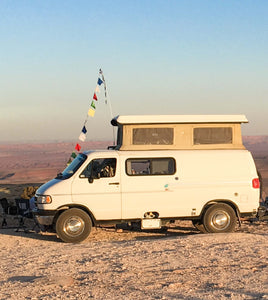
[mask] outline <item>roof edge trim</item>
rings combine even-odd
[[[117,116],[110,121],[113,126],[117,126],[120,124],[166,124],[201,123],[248,123],[246,116],[241,114],[242,115],[127,115]]]

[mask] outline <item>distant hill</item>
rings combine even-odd
[[[76,143],[68,142],[61,142],[57,143],[9,144],[0,144],[0,183],[40,183],[45,182],[53,178],[66,167],[68,161],[75,147]],[[81,151],[93,149],[107,149],[107,146],[112,145],[112,142],[100,142],[97,141],[93,142],[83,142]]]
[[[74,142],[52,142],[50,143],[45,143],[5,144],[0,144],[0,184],[42,183],[47,181],[53,178],[65,168],[76,143]],[[256,165],[261,174],[262,175],[266,193],[268,194],[268,136],[244,136],[243,141],[246,148],[252,152]],[[112,142],[106,141],[96,141],[92,142],[83,142],[81,151],[99,149],[107,149],[107,146],[112,145]]]
[[[253,152],[257,152],[268,151],[268,135],[266,136],[243,136],[243,142],[247,149]]]

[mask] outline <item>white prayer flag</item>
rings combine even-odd
[[[82,132],[81,133],[79,137],[79,141],[80,140],[84,142],[86,139],[86,134]]]

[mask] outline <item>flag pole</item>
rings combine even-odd
[[[114,116],[113,113],[112,108],[111,101],[106,100],[108,99],[107,94],[107,88],[105,79],[103,73],[102,69],[99,69],[99,73],[102,79],[104,85],[105,99],[105,104],[109,103],[109,107],[112,120]],[[115,129],[113,125],[113,140],[114,146],[116,145],[115,134]]]

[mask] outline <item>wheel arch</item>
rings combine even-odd
[[[200,219],[202,219],[205,212],[208,208],[214,204],[224,203],[225,204],[229,205],[234,210],[237,217],[238,218],[240,218],[240,212],[238,206],[232,201],[228,199],[214,199],[209,201],[204,205],[200,214]]]
[[[96,220],[93,214],[86,206],[78,204],[73,204],[73,203],[71,204],[63,205],[57,209],[57,212],[54,217],[53,223],[56,223],[57,218],[65,211],[69,209],[74,208],[80,209],[84,211],[90,216],[92,223],[92,224],[95,228],[96,224]]]

